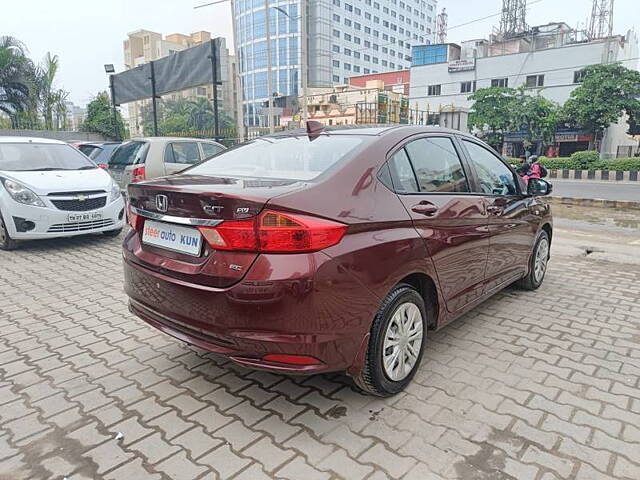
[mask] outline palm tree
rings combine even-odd
[[[214,117],[212,105],[206,98],[200,97],[189,101],[189,122],[191,127],[196,130],[211,129],[214,124]]]
[[[59,59],[57,55],[52,56],[50,52],[47,52],[42,64],[39,68],[39,85],[41,106],[46,128],[52,128],[53,120],[53,112],[55,105],[55,92],[53,88],[53,84],[58,70],[59,63]]]
[[[0,110],[9,116],[15,125],[15,114],[29,109],[35,88],[34,65],[26,55],[26,49],[22,43],[13,37],[3,35],[0,39]]]
[[[56,118],[55,125],[57,129],[65,130],[67,126],[66,124],[67,120],[67,112],[68,114],[67,101],[69,93],[62,89],[57,89],[53,94],[53,110]]]

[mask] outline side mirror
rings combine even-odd
[[[528,181],[527,190],[527,194],[531,196],[544,196],[549,195],[552,191],[552,184],[542,179],[536,178],[530,178]]]

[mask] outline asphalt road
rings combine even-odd
[[[553,196],[614,200],[636,201],[640,202],[640,182],[630,183],[619,182],[575,181],[568,180],[548,179],[553,185]]]

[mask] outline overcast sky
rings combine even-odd
[[[12,35],[25,43],[32,58],[40,61],[48,51],[61,57],[58,86],[70,91],[71,100],[80,105],[86,104],[97,92],[106,88],[108,83],[102,66],[106,63],[114,63],[118,71],[124,68],[122,43],[128,32],[142,28],[166,34],[208,30],[216,36],[226,36],[231,44],[232,33],[230,8],[227,3],[194,10],[193,6],[207,2],[195,0],[3,0],[0,18],[0,35]],[[498,23],[502,0],[439,0],[438,10],[445,6],[449,15],[449,41],[456,42],[467,39],[486,37]],[[584,24],[591,11],[592,0],[529,0],[527,23],[535,25],[556,21],[564,21],[575,27],[579,23]],[[614,29],[616,33],[624,33],[635,25],[637,32],[640,21],[638,0],[615,0]],[[497,16],[455,28],[456,26],[493,14]]]

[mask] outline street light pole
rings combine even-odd
[[[104,64],[105,71],[109,76],[109,84],[111,101],[112,113],[112,126],[115,132],[116,140],[121,140],[120,132],[119,127],[117,120],[117,114],[115,97],[114,80],[115,68],[113,64]]]
[[[269,133],[274,133],[273,116],[273,108],[272,63],[271,46],[270,21],[269,0],[265,0],[266,35],[267,47],[267,76],[268,110],[268,121]]]

